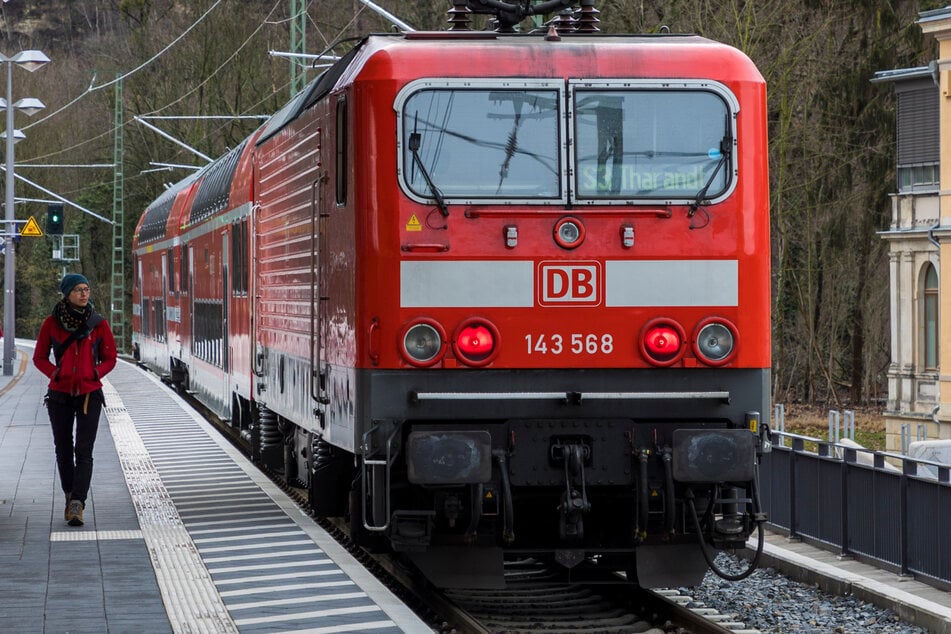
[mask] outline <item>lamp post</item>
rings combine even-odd
[[[40,68],[51,60],[39,50],[25,50],[9,58],[0,53],[0,60],[6,67],[6,97],[2,102],[6,117],[5,139],[5,180],[4,281],[3,358],[3,376],[12,376],[15,352],[15,256],[13,240],[16,230],[16,223],[14,205],[14,144],[17,140],[17,132],[14,128],[14,110],[19,109],[31,116],[45,107],[38,99],[26,98],[12,103],[12,70],[14,63],[31,72]]]

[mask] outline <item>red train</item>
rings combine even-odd
[[[764,521],[756,496],[757,456],[766,443],[770,364],[769,237],[765,84],[751,60],[730,46],[687,35],[608,36],[595,32],[593,3],[584,2],[569,33],[514,34],[464,30],[466,16],[451,12],[454,31],[369,35],[230,153],[164,192],[143,214],[134,241],[134,348],[138,359],[205,403],[246,437],[255,458],[305,487],[317,515],[349,518],[356,538],[404,552],[440,586],[500,584],[504,554],[523,554],[560,563],[576,577],[589,569],[628,571],[644,586],[691,585],[700,581],[715,549],[739,549]]]

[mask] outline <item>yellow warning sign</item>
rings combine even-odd
[[[405,227],[406,231],[421,231],[421,224],[416,215],[414,213],[407,223]]]
[[[20,236],[31,237],[40,237],[44,235],[33,215],[29,219],[20,231]]]

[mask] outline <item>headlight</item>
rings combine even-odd
[[[725,364],[733,358],[736,349],[737,337],[735,326],[724,320],[712,319],[703,321],[699,326],[694,341],[694,352],[701,361],[707,364],[716,366]]]
[[[585,229],[581,221],[575,218],[568,217],[560,219],[555,225],[554,230],[554,238],[557,244],[562,247],[568,249],[573,249],[581,245],[584,240],[585,234]]]
[[[405,360],[413,365],[423,367],[435,364],[441,357],[444,346],[445,338],[437,324],[427,321],[410,324],[404,331],[401,351]]]

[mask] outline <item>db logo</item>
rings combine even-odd
[[[600,262],[543,262],[539,264],[537,272],[538,303],[543,306],[564,305],[573,305],[596,306],[601,304],[601,267]]]

